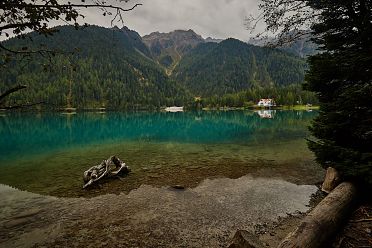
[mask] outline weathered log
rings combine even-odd
[[[114,177],[116,176],[117,177],[121,174],[126,174],[130,172],[130,168],[123,162],[118,158],[114,156],[112,156],[108,159],[103,161],[99,165],[91,167],[91,168],[84,172],[83,176],[84,184],[83,188],[85,188],[94,184],[104,178]]]
[[[324,181],[322,185],[322,191],[327,192],[325,193],[330,193],[333,189],[337,187],[337,186],[341,181],[340,175],[339,174],[337,170],[331,167],[328,167]]]
[[[304,219],[294,232],[290,233],[282,242],[278,247],[280,248],[289,247],[314,248],[323,247],[328,240],[336,233],[350,213],[355,202],[356,196],[356,187],[351,182],[344,182],[340,184],[311,211]]]

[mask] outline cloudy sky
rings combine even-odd
[[[252,34],[246,29],[244,23],[245,18],[251,14],[257,14],[257,4],[258,0],[136,0],[130,0],[129,3],[122,3],[120,6],[129,7],[136,3],[141,3],[143,4],[132,11],[124,13],[125,25],[143,35],[145,35],[155,31],[168,32],[178,29],[192,29],[205,38],[209,36],[215,38],[227,38],[232,37],[247,41]],[[102,13],[95,9],[84,10],[86,22],[108,27],[111,26],[109,17],[102,16]]]

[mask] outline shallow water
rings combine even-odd
[[[307,205],[311,194],[316,193],[317,187],[309,185],[297,185],[276,179],[255,178],[248,176],[244,176],[238,179],[207,179],[193,189],[177,190],[167,187],[155,187],[143,185],[127,194],[114,195],[110,194],[100,196],[89,199],[81,198],[56,198],[19,191],[0,184],[0,217],[0,247],[145,247],[226,247],[234,232],[240,229],[254,231],[256,225],[275,222],[278,217],[305,211],[309,209]]]
[[[251,111],[230,111],[224,112],[145,113],[81,113],[70,115],[55,113],[33,113],[7,114],[0,117],[0,166],[2,171],[0,178],[1,183],[32,192],[47,195],[70,197],[82,196],[89,197],[107,193],[129,192],[143,184],[160,186],[178,184],[188,187],[194,187],[206,178],[224,177],[237,178],[247,174],[258,176],[279,177],[295,183],[313,183],[317,176],[309,176],[317,173],[319,169],[313,161],[313,156],[307,148],[305,139],[308,135],[307,126],[318,113],[299,111],[278,111],[270,113],[271,120]],[[101,186],[88,191],[82,191],[82,172],[112,155],[116,155],[128,164],[133,172],[122,180],[113,180]]]

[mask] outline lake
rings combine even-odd
[[[236,230],[247,230],[254,233],[268,226],[275,226],[279,218],[308,211],[310,198],[318,190],[315,184],[322,180],[323,171],[314,161],[314,157],[307,147],[305,138],[310,137],[307,127],[318,112],[292,111],[209,111],[202,112],[156,113],[123,113],[113,112],[64,114],[60,113],[3,113],[0,117],[0,169],[0,247],[65,247],[73,244],[77,247],[85,247],[88,243],[93,247],[226,247]],[[131,167],[132,172],[121,180],[113,179],[88,190],[83,190],[82,174],[88,168],[111,156],[115,154]],[[274,246],[284,237],[270,234],[269,243]],[[174,189],[173,185],[182,185],[185,189]]]
[[[313,156],[307,148],[305,138],[309,136],[307,127],[318,112],[292,111],[244,111],[160,113],[119,113],[115,112],[66,114],[60,113],[7,113],[0,117],[0,163],[1,169],[0,182],[24,190],[41,194],[57,196],[94,196],[98,194],[128,192],[143,184],[158,185],[170,185],[179,184],[189,187],[193,187],[206,178],[226,177],[236,178],[249,173],[260,176],[281,177],[291,181],[306,183],[307,172],[298,177],[298,171],[313,170]],[[123,180],[115,180],[98,188],[87,191],[82,189],[82,172],[112,155],[116,155],[131,167],[132,173]]]

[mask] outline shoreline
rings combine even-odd
[[[9,207],[2,214],[2,219],[0,223],[0,245],[15,245],[19,247],[27,247],[31,245],[53,247],[74,243],[78,247],[84,247],[89,241],[93,246],[122,247],[183,247],[187,246],[200,247],[215,247],[228,244],[236,230],[247,230],[258,234],[265,231],[267,227],[282,227],[284,233],[296,223],[299,213],[306,213],[311,208],[309,203],[312,194],[316,194],[318,188],[313,185],[298,185],[278,179],[256,178],[249,176],[244,176],[237,179],[231,179],[225,178],[204,180],[199,186],[180,190],[168,187],[155,187],[144,185],[128,194],[108,194],[88,199],[84,198],[58,198],[34,194],[10,188],[6,186],[0,187],[0,194],[4,200],[0,205],[4,204]],[[266,239],[268,243],[275,243],[282,236],[271,231]],[[24,202],[29,202],[28,208],[24,208]]]
[[[310,209],[305,212],[292,214],[288,214],[284,217],[279,217],[277,221],[273,223],[265,225],[257,226],[254,233],[262,243],[268,247],[277,247],[288,234],[295,230],[304,218],[325,198],[326,194],[321,191],[321,184],[316,184],[318,190],[311,196],[309,204]]]
[[[57,108],[55,109],[51,108],[49,109],[45,108],[37,109],[39,108],[17,109],[0,109],[0,113],[15,112],[38,112],[38,113],[42,112],[49,113],[47,112],[58,113],[67,113],[71,114],[80,113],[98,113],[121,112],[157,112],[166,113],[166,107],[162,107],[157,109],[156,108],[152,109],[119,109],[97,108]],[[319,106],[315,105],[314,106],[298,105],[283,105],[281,106],[277,106],[269,108],[260,107],[256,106],[248,107],[207,107],[200,109],[188,109],[186,106],[183,111],[178,111],[181,112],[206,111],[246,111],[269,110],[291,110],[304,111],[319,110]]]
[[[228,107],[212,108],[208,108],[208,107],[201,109],[204,111],[229,111],[242,110],[246,111],[246,110],[250,111],[269,110],[293,110],[304,111],[319,110],[319,106],[315,106],[297,105],[284,105],[280,106],[277,106],[269,108],[254,106],[248,108],[242,107]]]

